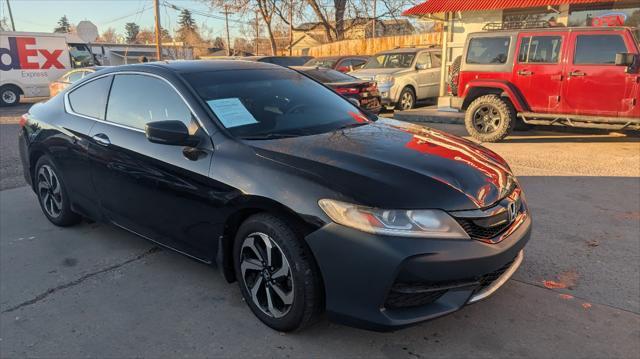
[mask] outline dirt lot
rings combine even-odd
[[[524,263],[511,281],[492,297],[449,316],[393,333],[373,333],[333,324],[325,320],[303,332],[285,335],[271,330],[256,320],[243,302],[237,285],[228,285],[217,271],[108,225],[86,224],[67,229],[53,227],[41,214],[34,194],[22,184],[15,149],[16,125],[7,124],[9,115],[3,111],[0,115],[1,162],[0,221],[0,357],[42,356],[47,357],[205,357],[373,357],[402,358],[437,357],[547,357],[596,358],[609,357],[638,358],[640,343],[640,139],[617,134],[534,131],[513,136],[503,143],[487,145],[507,159],[523,184],[534,220],[534,234],[526,249]],[[465,134],[461,125],[432,125],[457,134]]]

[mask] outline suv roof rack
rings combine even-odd
[[[488,23],[483,26],[483,30],[489,31],[496,30],[509,30],[518,29],[541,28],[546,28],[551,27],[547,21],[541,21],[537,20],[533,21],[529,20],[524,20],[522,21],[511,21],[499,23],[498,22]]]

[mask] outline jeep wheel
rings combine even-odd
[[[398,102],[396,105],[396,109],[401,110],[409,110],[413,108],[415,104],[416,97],[413,90],[409,87],[405,87],[400,94]]]
[[[10,85],[0,86],[0,106],[9,106],[16,105],[20,100],[20,93],[18,89],[14,86]]]
[[[469,134],[474,138],[482,142],[497,142],[505,138],[510,132],[515,122],[515,112],[509,104],[496,95],[486,95],[478,98],[472,102],[466,111],[465,118],[465,126]]]

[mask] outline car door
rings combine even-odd
[[[106,217],[117,225],[182,252],[206,260],[217,238],[210,238],[220,226],[216,221],[218,217],[211,211],[211,181],[208,176],[213,150],[211,139],[199,125],[188,105],[170,83],[160,78],[147,74],[115,74],[108,102],[105,121],[96,124],[91,132],[93,141],[90,148],[92,181],[98,195],[101,209]],[[200,137],[199,145],[194,148],[153,143],[147,140],[144,129],[146,122],[176,120],[183,121],[193,135]]]
[[[423,99],[437,96],[439,84],[438,70],[433,67],[431,56],[429,52],[426,51],[419,54],[416,60],[416,79],[418,88],[416,94],[418,99]]]
[[[567,32],[553,32],[547,34],[521,33],[517,41],[517,60],[513,68],[513,83],[523,96],[532,111],[544,113],[555,113],[560,112],[560,103],[563,80],[563,71],[562,56],[567,36]]]
[[[569,52],[568,59],[564,72],[567,79],[563,87],[562,106],[563,112],[584,115],[616,116],[622,108],[625,95],[625,84],[627,76],[625,67],[615,65],[616,53],[631,52],[630,45],[626,44],[621,32],[615,31],[593,31],[577,31],[571,33],[570,40],[573,45]]]
[[[91,131],[95,124],[104,119],[108,94],[112,80],[112,76],[103,76],[81,84],[64,95],[64,102],[65,114],[57,117],[58,126],[64,135],[54,138],[55,144],[49,146],[56,162],[64,176],[65,182],[75,210],[94,219],[100,218],[101,214],[97,205],[98,200],[97,195],[92,185],[90,174],[88,170],[90,161],[88,151],[91,141]]]

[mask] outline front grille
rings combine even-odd
[[[493,272],[483,275],[478,278],[479,286],[475,288],[473,294],[475,294],[482,291],[488,287],[501,276],[502,276],[507,269],[512,265],[515,259],[509,262],[499,269]]]
[[[496,237],[507,229],[511,223],[507,222],[496,226],[490,227],[485,227],[478,225],[474,223],[475,219],[457,218],[455,219],[467,233],[471,238],[487,240]]]
[[[392,290],[387,297],[385,304],[385,308],[405,308],[421,306],[433,303],[443,295],[445,294],[447,290],[441,290],[429,292],[415,293],[405,293],[397,292]]]
[[[407,308],[422,306],[430,304],[436,301],[450,290],[457,289],[474,287],[472,296],[484,290],[490,286],[508,270],[515,260],[514,258],[503,266],[495,271],[476,277],[458,280],[431,282],[396,282],[392,287],[385,302],[385,307],[390,309]]]

